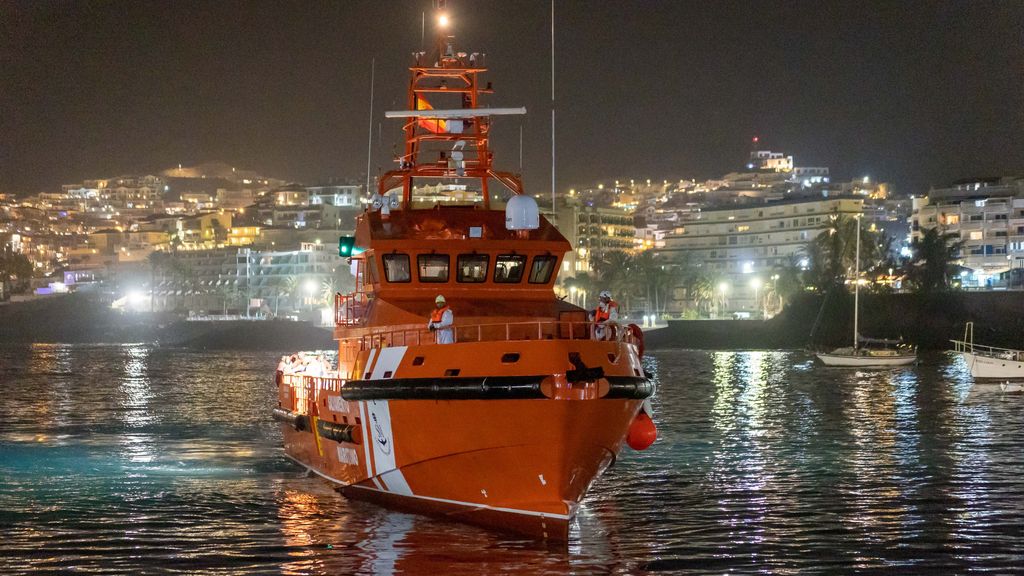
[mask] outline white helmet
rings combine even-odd
[[[599,293],[599,298],[606,298],[611,299],[612,296],[610,291],[606,290],[604,290]]]

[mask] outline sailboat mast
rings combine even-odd
[[[855,301],[853,337],[853,346],[855,350],[858,349],[858,330],[859,308],[859,268],[860,246],[860,225],[859,214],[855,218],[857,230],[856,239],[855,262],[855,276],[854,280],[855,286]]]

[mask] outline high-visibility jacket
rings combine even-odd
[[[454,320],[453,313],[449,307],[446,305],[432,311],[431,317],[427,327],[432,327],[435,329],[436,343],[443,344],[454,343],[454,332],[451,327]]]
[[[594,315],[594,321],[599,324],[611,320],[618,320],[618,303],[611,299],[606,305],[601,302],[596,309]]]

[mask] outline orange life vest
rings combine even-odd
[[[611,299],[604,310],[599,306],[596,308],[594,316],[595,323],[602,323],[606,321],[610,318],[610,313],[612,309],[618,310],[618,303]]]
[[[432,313],[430,320],[432,322],[441,322],[443,318],[444,313],[449,310],[449,307],[446,305],[441,308],[435,309]]]

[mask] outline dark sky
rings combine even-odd
[[[871,176],[891,181],[910,194],[969,175],[1024,174],[1024,1],[937,2],[576,1],[556,0],[558,188],[606,179],[712,177],[740,166],[755,133],[769,147],[795,154],[798,165],[830,166],[835,177]],[[0,0],[0,191],[41,191],[83,179],[159,169],[217,159],[273,176],[310,182],[329,176],[362,178],[365,173],[371,57],[377,60],[375,122],[383,122],[383,144],[375,144],[374,171],[387,168],[400,123],[383,119],[383,110],[404,108],[407,64],[420,43],[420,18],[430,1],[173,1],[77,2]],[[496,93],[492,106],[527,106],[527,118],[501,118],[494,127],[499,167],[517,170],[519,124],[525,131],[524,177],[529,191],[549,191],[549,2],[449,0],[460,50],[486,52]]]

